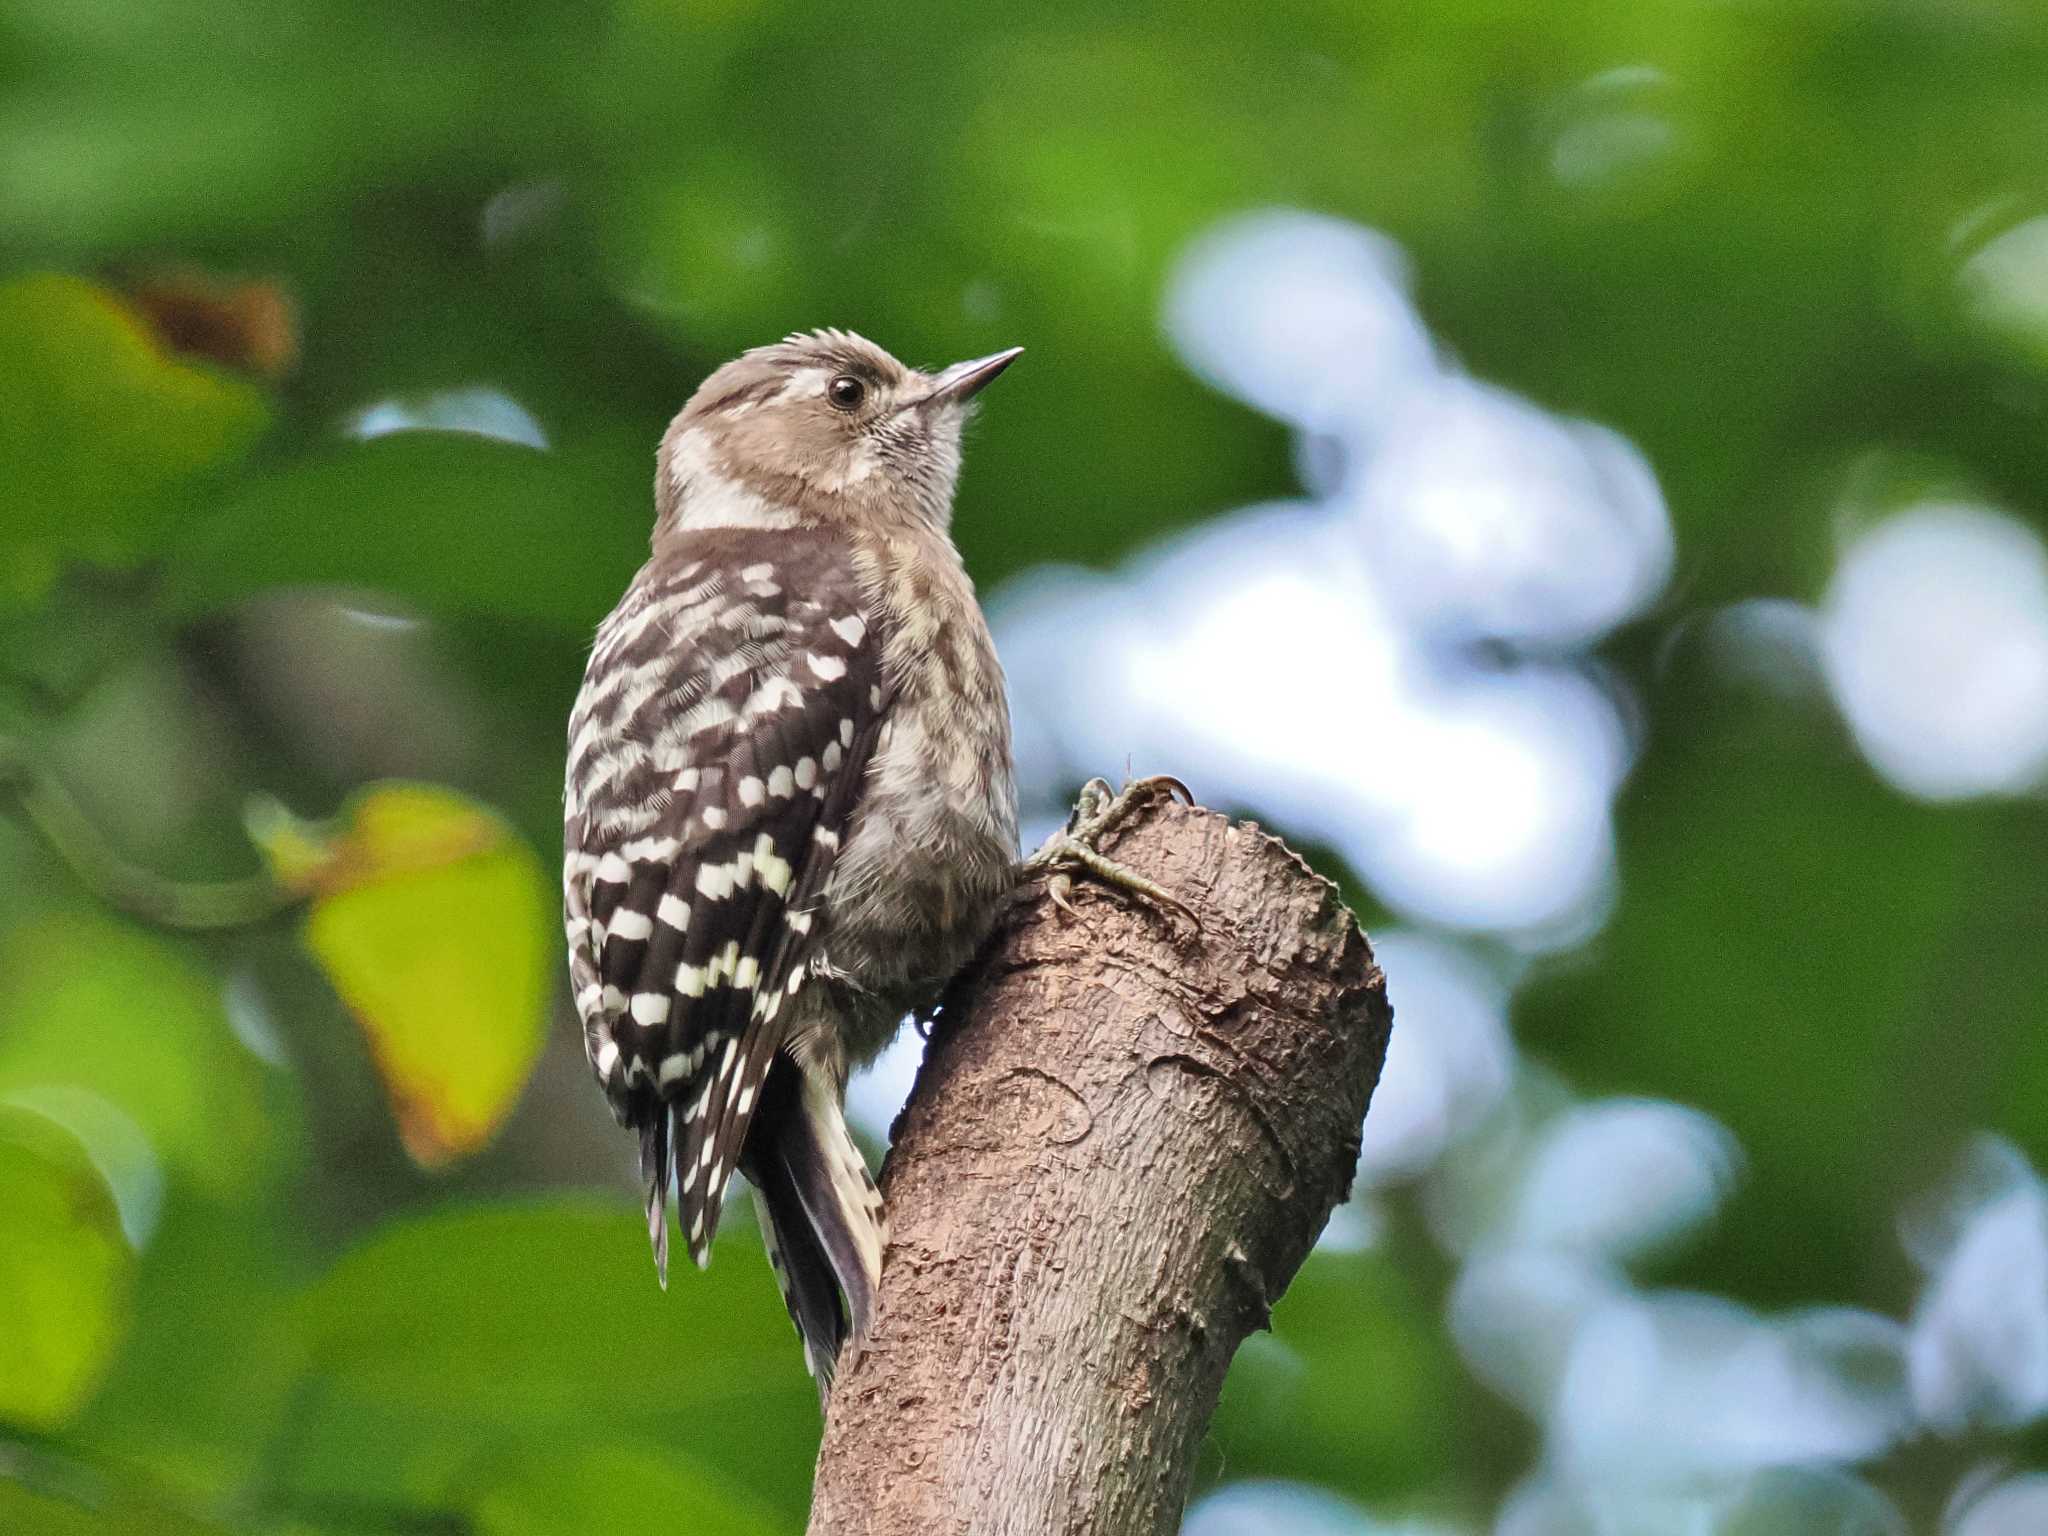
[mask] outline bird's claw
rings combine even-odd
[[[1078,914],[1069,897],[1072,885],[1071,876],[1063,870],[1055,870],[1048,875],[1046,885],[1048,899],[1062,914],[1064,921],[1076,918]]]
[[[1026,877],[1045,876],[1048,898],[1066,920],[1079,916],[1070,899],[1074,872],[1085,872],[1105,884],[1124,890],[1186,920],[1199,935],[1203,925],[1193,910],[1159,884],[1098,852],[1094,843],[1143,800],[1162,791],[1192,805],[1195,799],[1182,780],[1164,774],[1130,782],[1118,793],[1102,778],[1091,779],[1083,788],[1063,829],[1054,835],[1023,865]]]

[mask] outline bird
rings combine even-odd
[[[690,1256],[706,1265],[731,1175],[746,1175],[770,1260],[823,1400],[846,1342],[868,1332],[889,1228],[881,1195],[843,1116],[848,1074],[877,1055],[909,1015],[928,1012],[1028,880],[1043,874],[1064,913],[1072,874],[1085,874],[1187,913],[1167,891],[1098,853],[1093,843],[1152,783],[1117,794],[1091,779],[1075,816],[1029,860],[1018,860],[1018,805],[1003,668],[950,529],[965,425],[980,393],[1022,353],[1014,347],[929,372],[909,367],[857,333],[826,328],[753,349],[711,373],[668,426],[657,452],[651,554],[597,630],[569,721],[564,796],[564,917],[572,989],[590,1065],[618,1121],[637,1135],[648,1231],[660,1284],[667,1286],[670,1189]]]
[[[774,1270],[822,1394],[846,1339],[866,1332],[888,1230],[880,1194],[843,1116],[845,1081],[950,980],[987,936],[1019,877],[1017,803],[1005,685],[993,641],[950,531],[963,429],[978,394],[1017,359],[1021,347],[922,372],[851,331],[826,328],[750,350],[709,375],[666,429],[657,454],[651,554],[596,632],[569,725],[564,801],[564,913],[571,981],[590,1064],[619,1122],[637,1134],[649,1234],[661,1283],[667,1285],[669,1189],[690,1256],[706,1264],[731,1174],[746,1174]]]

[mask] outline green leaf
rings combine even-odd
[[[557,1453],[617,1443],[622,1404],[629,1404],[634,1438],[685,1450],[793,1513],[804,1507],[818,1434],[815,1396],[759,1243],[741,1225],[722,1238],[709,1270],[678,1275],[665,1293],[656,1283],[640,1213],[624,1194],[615,1202],[567,1197],[454,1210],[392,1224],[349,1255],[303,1297],[299,1311],[312,1376],[289,1475],[296,1488],[421,1501],[442,1499],[475,1460],[513,1447]]]
[[[270,407],[260,391],[238,378],[170,356],[118,297],[80,278],[34,273],[0,285],[0,439],[0,482],[7,486],[0,554],[0,591],[29,596],[41,590],[63,555],[120,561],[155,552],[180,506],[164,494],[200,471],[232,461],[248,449],[268,425]]]
[[[119,1491],[104,1492],[85,1502],[38,1491],[0,1476],[0,1529],[12,1536],[224,1536],[224,1528],[188,1515],[135,1499]]]
[[[494,1475],[481,1480],[466,1505],[478,1536],[585,1536],[589,1532],[633,1530],[649,1522],[649,1511],[687,1512],[688,1530],[701,1536],[775,1536],[788,1528],[760,1503],[731,1487],[713,1472],[682,1457],[622,1446],[540,1457],[522,1457],[498,1467]]]
[[[385,782],[353,797],[332,835],[273,813],[256,833],[280,881],[315,893],[303,940],[361,1025],[409,1153],[424,1166],[438,1166],[485,1145],[515,1104],[545,1040],[551,952],[550,891],[535,854],[494,813],[453,791],[427,785]]]
[[[261,1473],[262,1459],[283,1418],[302,1363],[290,1309],[297,1296],[287,1283],[294,1238],[304,1226],[304,1191],[288,1187],[262,1202],[221,1203],[202,1200],[174,1186],[137,1265],[131,1334],[89,1407],[66,1428],[66,1445],[152,1482],[213,1501],[230,1498]]]
[[[706,1272],[688,1274],[666,1292],[657,1284],[638,1212],[624,1197],[613,1205],[580,1196],[480,1206],[394,1223],[343,1259],[301,1302],[311,1362],[319,1370],[375,1388],[392,1400],[477,1411],[509,1422],[558,1419],[616,1402],[620,1382],[630,1378],[644,1400],[672,1405],[747,1396],[769,1388],[758,1375],[764,1361],[778,1362],[785,1385],[808,1392],[799,1351],[757,1245],[735,1241]]]
[[[0,1317],[8,1319],[0,1334],[0,1421],[43,1431],[65,1423],[94,1391],[127,1329],[134,1257],[122,1232],[112,1194],[77,1142],[56,1123],[15,1106],[0,1107]]]
[[[537,619],[587,630],[608,610],[644,555],[653,512],[644,480],[632,496],[556,454],[462,433],[404,432],[352,444],[251,483],[174,549],[163,598],[175,613],[192,617],[223,609],[265,588],[303,584],[372,588],[407,598],[429,611]]]
[[[176,946],[129,924],[88,912],[61,912],[31,920],[0,933],[0,1090],[79,1087],[108,1101],[132,1119],[172,1171],[215,1197],[232,1196],[275,1175],[277,1126],[267,1107],[263,1066],[233,1036],[221,1006],[217,984]]]

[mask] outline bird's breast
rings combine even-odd
[[[1017,831],[1007,712],[998,680],[994,695],[966,694],[950,683],[938,689],[908,685],[899,692],[877,745],[849,841],[831,880],[828,904],[834,915],[830,949],[834,967],[855,977],[882,1001],[890,1027],[903,1011],[927,1003],[972,955],[995,921],[1014,877]]]

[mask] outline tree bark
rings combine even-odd
[[[1014,911],[932,1040],[883,1173],[892,1226],[872,1332],[842,1365],[829,1403],[808,1530],[814,1536],[1153,1536],[1178,1530],[1197,1450],[1234,1352],[1287,1286],[1354,1176],[1363,1118],[1382,1063],[1392,1015],[1368,943],[1331,885],[1259,828],[1155,796],[1105,837],[1100,850],[1158,881],[1200,915],[1203,930],[1077,879],[1070,919],[1040,893]]]

